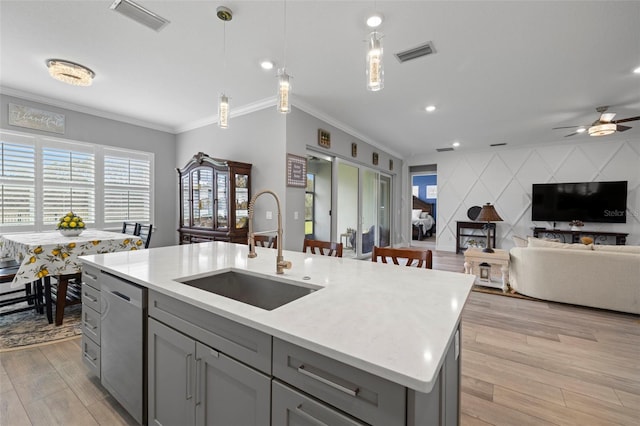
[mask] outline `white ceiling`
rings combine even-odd
[[[621,118],[640,115],[640,75],[631,72],[640,65],[640,1],[469,1],[377,1],[375,7],[384,14],[385,88],[378,93],[365,90],[364,64],[367,32],[364,17],[374,9],[374,1],[313,1],[289,0],[286,4],[286,66],[293,78],[293,104],[341,124],[358,136],[405,158],[461,142],[460,150],[487,148],[489,144],[505,142],[511,145],[547,143],[590,138],[585,134],[563,139],[572,129],[551,131],[551,127],[588,124],[597,119],[596,106],[606,105]],[[284,41],[283,1],[137,1],[172,22],[158,33],[110,10],[112,0],[70,1],[0,1],[0,86],[2,93],[49,101],[57,105],[116,114],[156,128],[178,132],[214,121],[217,113],[216,98],[223,89],[231,98],[232,112],[258,105],[275,96],[275,71],[263,71],[258,64],[261,58],[271,58],[282,66]],[[49,78],[44,64],[49,57],[82,63],[97,72],[93,85],[87,88],[69,86]],[[438,53],[401,64],[391,54],[420,45],[431,40]],[[223,65],[223,22],[216,17],[216,8],[222,4],[234,10],[234,19],[226,24],[226,74]],[[601,138],[602,141],[640,135],[640,121],[635,121],[632,130]],[[423,108],[433,103],[439,110],[428,115]]]

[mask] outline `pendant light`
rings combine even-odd
[[[381,41],[382,35],[374,30],[369,36],[367,53],[366,58],[366,63],[367,89],[370,91],[380,91],[384,86],[383,50]]]
[[[290,93],[291,89],[290,78],[286,71],[286,0],[284,0],[284,17],[283,34],[284,44],[283,67],[278,70],[277,76],[278,80],[277,99],[277,105],[276,105],[278,112],[285,114],[289,113],[291,111],[290,98]]]
[[[223,90],[218,100],[218,127],[222,129],[228,128],[229,122],[229,99]],[[226,79],[226,23],[232,19],[232,11],[226,7],[222,6],[217,8],[217,17],[223,21],[223,59],[224,63],[223,78],[223,83]]]

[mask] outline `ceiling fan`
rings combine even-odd
[[[631,127],[618,124],[621,123],[640,120],[640,116],[626,118],[622,119],[614,120],[616,113],[607,113],[608,106],[596,107],[596,111],[600,113],[600,117],[590,125],[557,127],[552,130],[572,128],[577,128],[575,132],[564,136],[567,137],[582,133],[586,131],[591,136],[603,136],[612,134],[616,132],[621,132],[631,129]]]

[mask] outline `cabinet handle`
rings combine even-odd
[[[98,276],[88,273],[89,272],[84,272],[85,275],[92,279],[97,281]]]
[[[89,359],[91,361],[95,361],[97,360],[97,356],[95,356],[93,357],[88,354],[88,352],[84,352],[84,354],[85,358]]]
[[[87,318],[84,322],[84,325],[93,330],[95,330],[97,329],[97,325],[93,325]]]
[[[308,420],[317,425],[322,426],[328,426],[328,424],[324,423],[302,409],[303,404],[299,404],[295,409],[298,414]]]
[[[350,389],[334,382],[308,370],[304,364],[298,367],[297,371],[300,373],[327,385],[351,396],[357,396],[359,392],[359,388],[354,389]]]
[[[186,400],[190,400],[193,396],[191,392],[191,370],[192,368],[190,358],[191,360],[192,354],[190,353],[185,356],[186,364],[187,377],[186,384]]]
[[[86,292],[84,292],[85,297],[88,299],[92,302],[97,302],[98,300],[97,298],[93,296]]]
[[[195,404],[196,406],[200,405],[201,401],[200,400],[200,389],[201,381],[200,374],[201,358],[196,358],[196,381],[195,396],[196,394],[195,400]]]

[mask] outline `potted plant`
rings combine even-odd
[[[571,227],[571,231],[580,231],[580,228],[584,226],[584,223],[580,220],[572,220],[569,224]]]

